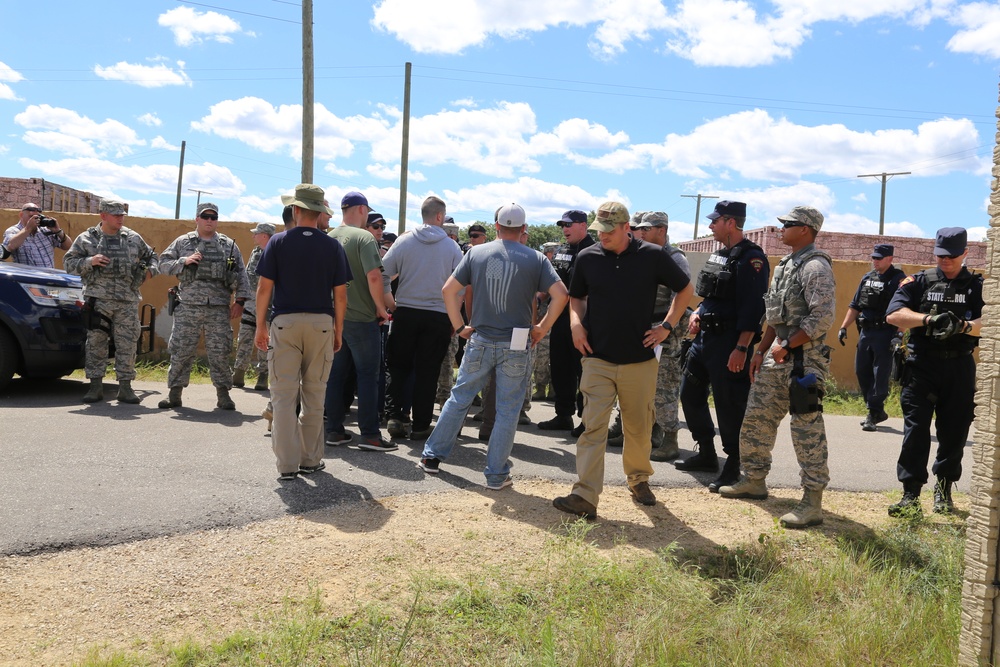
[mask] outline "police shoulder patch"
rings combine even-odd
[[[764,263],[763,259],[758,258],[754,258],[749,261],[750,266],[754,269],[754,271],[759,273],[763,269]]]
[[[916,277],[915,275],[909,275],[901,281],[899,286],[901,287],[906,285],[915,281]]]

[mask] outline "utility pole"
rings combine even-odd
[[[189,189],[187,190],[196,192],[197,194],[196,209],[200,202],[201,194],[205,194],[209,195],[213,194],[213,193],[196,189]]]
[[[696,212],[694,226],[694,232],[693,239],[697,239],[698,235],[698,226],[700,218],[700,207],[702,199],[715,199],[719,198],[718,196],[697,194],[697,195],[682,195],[682,197],[697,198]]]
[[[184,162],[186,145],[186,141],[182,141],[180,155],[178,179],[177,186],[175,210],[175,219],[180,219],[180,214],[181,198],[183,174]]]
[[[879,174],[872,174],[858,175],[859,178],[870,177],[881,179],[881,200],[879,224],[879,236],[884,235],[884,216],[885,212],[886,184],[887,180],[893,176],[898,175],[908,175],[912,172],[901,172],[889,173],[883,172]]]
[[[306,183],[313,183],[314,133],[314,64],[313,41],[313,5],[312,0],[302,0],[302,60],[303,64],[302,79],[303,83],[302,88],[302,169],[301,182]]]
[[[397,234],[403,234],[405,227],[405,223],[407,192],[409,128],[410,120],[411,62],[405,62],[404,95],[400,173],[400,194],[397,230]]]

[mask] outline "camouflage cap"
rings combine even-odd
[[[218,214],[219,210],[218,206],[213,203],[209,202],[205,202],[198,205],[196,212],[196,216],[200,216],[203,212],[207,210],[212,211]]]
[[[645,213],[644,211],[637,211],[632,214],[630,222],[630,227],[636,227],[640,225],[643,217]]]
[[[663,227],[664,228],[668,227],[668,215],[664,212],[652,211],[650,212],[645,212],[642,217],[642,222],[637,226],[640,228]]]
[[[102,199],[99,206],[99,213],[107,213],[113,215],[125,215],[127,212],[125,203],[121,201],[112,199]]]
[[[597,210],[594,222],[588,228],[588,230],[608,233],[614,231],[617,226],[629,224],[630,218],[629,213],[625,205],[618,202],[608,201],[600,205]]]
[[[442,227],[446,233],[450,236],[457,236],[459,232],[459,228],[457,224],[452,222],[453,223],[446,223],[442,224]]]
[[[252,234],[263,233],[272,236],[276,233],[276,225],[269,223],[257,223],[255,227],[250,230]]]
[[[797,222],[802,223],[818,232],[821,228],[825,217],[815,208],[807,206],[796,206],[787,214],[783,216],[778,216],[777,220],[781,222]]]

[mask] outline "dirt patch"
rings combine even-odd
[[[553,535],[565,534],[560,524],[568,517],[551,507],[551,498],[568,492],[566,485],[519,479],[513,488],[498,492],[469,489],[341,505],[328,510],[263,522],[236,529],[206,531],[115,546],[0,559],[0,665],[69,664],[83,658],[91,646],[139,650],[160,641],[216,638],[240,628],[257,626],[288,597],[304,598],[313,586],[320,588],[331,607],[345,614],[375,599],[408,604],[413,574],[427,570],[459,577],[487,566],[515,563],[540,556]],[[776,518],[795,505],[799,490],[775,490],[766,502],[727,501],[702,489],[655,489],[661,503],[651,509],[635,505],[624,488],[610,488],[602,498],[597,526],[587,537],[604,550],[631,549],[651,553],[674,542],[689,550],[746,542],[774,528]],[[885,494],[826,493],[827,521],[820,529],[829,533],[887,523]]]

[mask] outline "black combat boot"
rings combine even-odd
[[[948,514],[954,511],[954,505],[951,493],[953,483],[939,476],[936,481],[934,488],[933,503],[933,513]]]
[[[900,501],[889,506],[888,511],[889,516],[897,518],[916,517],[922,515],[922,510],[919,498],[921,486],[913,483],[905,483],[904,488],[903,495]]]

